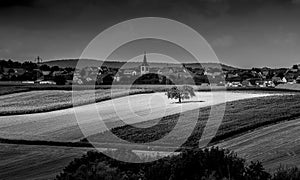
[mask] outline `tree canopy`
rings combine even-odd
[[[61,174],[56,177],[57,180],[71,179],[76,180],[87,179],[92,180],[96,179],[111,180],[158,180],[194,180],[199,179],[206,180],[224,180],[228,179],[237,180],[271,180],[271,175],[265,171],[261,163],[259,162],[252,162],[248,165],[244,160],[231,151],[215,147],[203,149],[197,148],[182,151],[179,155],[165,157],[155,161],[146,163],[127,163],[122,161],[118,161],[101,153],[92,151],[89,152],[81,158],[77,158],[66,167]],[[110,153],[122,156],[125,154],[124,158],[140,158],[132,152],[124,152],[124,150],[118,150]]]
[[[178,99],[178,102],[180,103],[183,102],[181,101],[185,99],[189,99],[194,96],[195,96],[195,94],[194,89],[190,86],[186,86],[186,85],[184,86],[178,86],[180,87],[175,86],[168,90],[166,94],[167,95],[169,99]]]

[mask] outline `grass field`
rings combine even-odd
[[[67,109],[42,113],[26,114],[22,115],[0,116],[0,137],[10,139],[42,140],[53,141],[74,141],[79,140],[84,137],[84,136],[80,128],[88,129],[88,135],[95,134],[106,130],[107,126],[111,128],[123,125],[119,123],[121,118],[125,123],[130,124],[147,121],[165,116],[203,107],[214,105],[225,102],[264,96],[268,96],[271,94],[257,93],[231,92],[197,92],[197,97],[190,99],[188,103],[176,104],[175,100],[171,100],[163,93],[140,94],[113,99],[94,104],[90,104]],[[100,123],[103,121],[106,122],[106,126]],[[39,104],[34,105],[39,107]],[[99,113],[101,117],[99,120]],[[79,114],[81,118],[78,118]],[[80,127],[78,125],[80,123]]]
[[[20,88],[29,89],[30,91],[39,90],[63,90],[70,91],[75,89],[76,90],[81,90],[102,89],[130,89],[128,88],[137,89],[149,89],[154,91],[157,92],[165,91],[170,88],[174,86],[175,85],[155,85],[151,84],[135,85],[120,85],[114,84],[113,86],[109,85],[45,85],[35,84],[31,85],[13,82],[6,82],[0,81],[0,89],[8,88],[13,89],[11,88],[16,89]],[[202,84],[204,85],[199,85],[195,86],[191,85],[195,90],[196,91],[209,91],[213,90],[218,91],[223,91],[224,89],[228,90],[237,91],[235,90],[246,91],[278,91],[276,92],[282,91],[280,92],[300,91],[300,88],[290,88],[288,87],[284,88],[280,88],[283,86],[277,86],[277,88],[265,87],[228,87],[213,85],[210,86]],[[299,85],[295,84],[291,86],[299,87]],[[289,86],[291,85],[287,85],[285,86]]]
[[[129,91],[125,89],[97,89],[93,95],[93,91],[89,90],[85,90],[76,92],[76,98],[72,99],[72,91],[56,90],[52,90],[34,91],[18,93],[0,96],[0,115],[26,114],[33,113],[44,112],[62,109],[85,104],[96,102],[129,95],[130,94],[151,93],[151,90],[133,89]]]
[[[81,157],[89,149],[83,148],[54,147],[45,146],[41,146],[31,145],[32,146],[24,145],[16,145],[0,144],[0,179],[6,179],[23,180],[28,179],[32,180],[43,179],[52,179],[71,161],[75,158]]]
[[[277,167],[280,162],[291,165],[300,163],[299,154],[300,154],[299,143],[299,119],[295,119],[300,117],[300,94],[296,93],[290,94],[291,93],[274,94],[274,96],[243,96],[243,93],[235,93],[229,98],[245,97],[236,101],[227,101],[225,115],[216,137],[211,144],[229,148],[237,151],[238,154],[250,160],[261,160],[268,170]],[[43,179],[52,178],[64,168],[73,158],[78,157],[88,150],[87,148],[73,147],[64,147],[41,145],[22,145],[0,144],[0,170],[1,168],[0,177],[6,179]],[[74,140],[83,137],[80,130],[76,124],[77,122],[71,109],[65,109],[65,110],[25,115],[9,116],[0,117],[0,137],[26,139],[30,140],[47,138],[48,139],[62,141]],[[160,122],[156,120],[142,122],[135,125],[116,128],[111,130],[121,138],[135,142],[142,142],[148,140],[154,140],[162,136],[169,131],[176,121],[178,116],[176,115],[169,115]],[[195,145],[201,135],[209,114],[210,107],[203,106],[200,110],[187,108],[181,115],[185,120],[175,130],[175,136],[156,145],[160,147],[170,147],[174,141],[181,141],[182,135],[194,129],[190,125],[190,120],[196,116],[198,119],[198,123],[189,140],[185,143],[185,147],[190,147]],[[94,141],[103,142],[107,145],[111,144],[115,147],[121,147],[112,139],[108,139],[105,132],[91,137]],[[139,111],[135,112],[141,115],[148,112],[148,108],[138,104],[132,107]],[[76,107],[77,108],[83,108],[82,112],[88,114],[89,105]],[[135,101],[143,101],[142,97],[148,97],[145,95],[136,95]],[[101,108],[105,108],[110,101],[106,101],[99,103]],[[150,127],[156,125],[152,128],[138,129],[134,127]],[[192,103],[187,103],[188,106],[196,106]],[[211,104],[218,108],[219,104]],[[147,149],[147,145],[140,145]],[[155,108],[159,110],[160,106]],[[135,121],[129,117],[129,120]]]
[[[14,93],[25,92],[30,91],[30,89],[25,87],[15,86],[0,86],[0,96]]]
[[[297,120],[288,121],[255,130],[255,131],[230,139],[217,144],[215,145],[223,148],[227,148],[236,152],[239,156],[244,158],[248,161],[257,161],[255,160],[263,161],[264,166],[271,172],[278,168],[279,164],[289,167],[300,166],[300,119],[295,119]]]
[[[218,130],[216,135],[212,140],[211,144],[215,144],[216,142],[237,136],[260,127],[300,117],[300,94],[285,94],[287,95],[272,96],[241,100],[227,103],[225,114],[221,125]],[[112,129],[112,132],[119,137],[125,140],[133,142],[145,143],[159,139],[169,132],[177,121],[177,116],[173,116],[171,117],[166,117],[160,121],[156,120],[144,122],[132,125],[128,125]],[[177,128],[174,128],[174,135],[171,137],[166,139],[158,144],[156,145],[170,147],[172,144],[182,140],[183,135],[189,132],[194,131],[183,147],[192,147],[198,144],[199,141],[206,123],[209,116],[210,108],[207,107],[200,110],[201,111],[195,110],[188,111],[181,114],[185,119]],[[90,137],[89,139],[94,142],[104,142],[109,143],[120,142],[115,138],[111,138],[107,132],[104,132]],[[199,119],[195,129],[193,130],[191,119],[195,118]],[[135,128],[137,127],[152,127],[150,128]],[[216,127],[210,126],[211,130]]]

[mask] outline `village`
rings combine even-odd
[[[85,67],[80,69],[69,67],[64,68],[56,66],[49,66],[43,63],[41,58],[37,57],[34,62],[28,61],[21,63],[10,60],[7,61],[3,60],[0,61],[0,82],[13,82],[23,84],[34,84],[41,85],[45,84],[56,85],[74,84],[83,85],[88,84],[95,85],[128,84],[191,84],[207,86],[212,85],[234,87],[274,87],[280,84],[293,84],[300,83],[300,64],[287,68],[272,69],[267,67],[247,69],[231,68],[202,67],[200,64],[196,65],[184,64],[162,64],[159,66],[153,66],[148,62],[146,52],[137,67],[121,67],[121,68],[102,66],[98,67]]]

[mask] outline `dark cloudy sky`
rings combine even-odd
[[[272,67],[288,67],[296,63],[300,63],[300,0],[178,0],[18,0],[0,0],[0,59],[32,60],[39,55],[45,60],[65,58],[78,58],[85,47],[93,38],[103,30],[119,22],[133,18],[150,16],[170,18],[186,24],[198,31],[211,45],[220,59],[223,63],[247,68],[267,66]]]

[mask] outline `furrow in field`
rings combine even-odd
[[[100,122],[106,122],[110,128],[121,124],[115,123],[120,120],[124,121],[124,123],[130,124],[147,121],[169,115],[181,112],[231,101],[265,96],[269,96],[270,94],[227,92],[197,92],[195,97],[189,100],[189,103],[178,104],[173,100],[167,99],[164,93],[142,94],[123,97],[98,103],[75,107],[73,108],[49,112],[24,115],[4,116],[0,117],[0,135],[2,138],[19,139],[28,139],[70,141],[77,140],[83,137],[80,129],[77,123],[84,124],[89,130],[89,135],[103,131],[104,131],[108,128]],[[83,118],[78,119],[78,115]]]
[[[228,148],[237,152],[240,156],[244,157],[249,161],[253,161],[258,160],[262,161],[267,168],[268,169],[273,169],[279,166],[278,162],[289,166],[299,166],[300,162],[300,118],[295,120],[289,121],[262,128],[235,138],[226,141],[216,145],[224,148]]]

